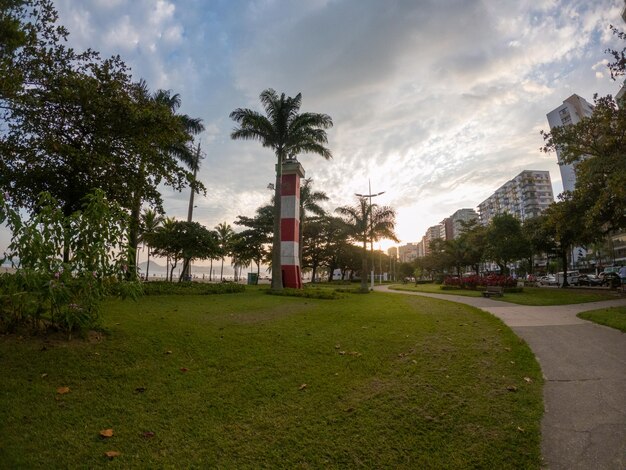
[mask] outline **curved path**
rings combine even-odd
[[[545,411],[542,421],[542,454],[545,466],[550,470],[569,469],[626,469],[626,335],[620,331],[580,319],[575,315],[580,312],[614,306],[626,306],[626,298],[590,303],[556,306],[524,306],[489,299],[441,294],[433,294],[391,290],[384,286],[376,286],[376,291],[423,296],[467,304],[484,310],[498,317],[529,345],[540,363],[545,380],[543,395]]]

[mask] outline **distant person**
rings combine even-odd
[[[621,279],[621,281],[622,285],[626,284],[626,266],[622,265],[619,270],[618,273]]]

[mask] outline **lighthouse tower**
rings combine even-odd
[[[283,164],[282,168],[281,191],[281,257],[283,286],[291,288],[302,288],[301,273],[299,258],[300,209],[300,180],[305,174],[303,168],[295,158],[286,160]]]

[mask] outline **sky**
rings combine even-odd
[[[119,54],[131,68],[134,79],[145,79],[150,89],[168,89],[182,96],[181,112],[203,120],[207,130],[199,137],[206,156],[198,176],[207,188],[207,196],[197,196],[193,219],[211,228],[221,222],[233,223],[237,215],[254,215],[255,208],[271,200],[267,185],[274,180],[274,154],[256,142],[232,141],[229,136],[235,125],[228,115],[236,108],[245,107],[262,111],[258,97],[264,89],[273,88],[290,96],[302,92],[302,111],[328,113],[335,123],[328,136],[333,159],[328,161],[316,155],[298,156],[315,189],[328,193],[327,210],[356,202],[354,193],[367,193],[370,180],[372,192],[386,192],[374,201],[397,209],[396,231],[401,243],[420,241],[426,229],[461,208],[474,208],[503,184],[525,169],[550,171],[555,195],[563,190],[555,155],[541,154],[541,130],[548,130],[546,114],[575,92],[591,102],[595,93],[603,95],[619,91],[619,84],[611,79],[606,67],[608,46],[622,49],[609,30],[609,24],[621,25],[622,0],[307,0],[54,0],[62,23],[70,32],[69,43],[77,49],[93,48],[105,56]],[[166,215],[186,219],[189,193],[163,188]],[[7,246],[7,230],[0,234],[0,249]]]

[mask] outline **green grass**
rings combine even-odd
[[[577,316],[584,319],[620,330],[626,333],[626,307],[615,307],[613,308],[602,309],[583,312],[579,313]]]
[[[493,297],[491,299],[523,305],[542,306],[574,304],[591,302],[614,299],[615,295],[609,291],[591,292],[583,290],[571,289],[524,287],[523,292],[519,293],[505,293],[503,297]],[[450,290],[441,290],[437,284],[424,284],[422,285],[395,285],[391,288],[397,290],[443,294],[448,295],[458,295],[472,297],[482,297],[481,288],[475,291],[462,289]]]
[[[104,307],[104,326],[107,332],[100,340],[67,342],[56,338],[0,337],[0,468],[94,468],[99,466],[158,468],[540,468],[540,421],[542,413],[542,380],[539,367],[528,347],[497,319],[472,307],[431,299],[375,293],[330,301],[264,295],[263,289],[251,289],[242,294],[203,296],[152,296],[133,301],[110,301]],[[112,428],[115,436],[105,441],[97,434],[103,429]],[[122,454],[108,463],[103,452],[116,450]],[[69,394],[56,394],[57,387],[71,387]]]

